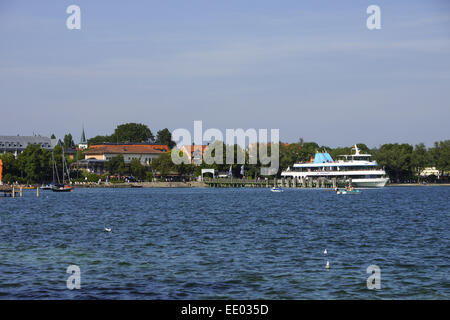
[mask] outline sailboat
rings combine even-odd
[[[63,146],[62,161],[62,183],[59,183],[59,175],[58,175],[56,163],[54,159],[54,153],[52,153],[53,169],[53,181],[55,181],[54,178],[55,171],[56,172],[58,183],[53,185],[51,190],[55,192],[69,192],[73,191],[73,187],[71,185],[65,184],[65,179],[64,181],[65,173],[65,163],[64,148]],[[70,183],[70,176],[68,171],[68,178]]]

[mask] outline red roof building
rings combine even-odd
[[[148,165],[152,160],[169,151],[168,145],[163,145],[139,143],[126,143],[124,144],[106,144],[92,145],[86,150],[84,152],[86,159],[92,159],[108,161],[113,157],[119,155],[123,155],[125,163],[129,163],[134,159],[139,159],[142,164]]]

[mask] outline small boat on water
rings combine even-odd
[[[283,189],[276,187],[272,187],[271,190],[271,192],[283,192]]]
[[[351,188],[347,188],[342,190],[336,189],[336,194],[360,194],[361,192],[360,190],[356,189],[349,187]]]
[[[39,188],[42,190],[52,190],[53,186],[52,184],[43,185],[45,184],[41,185]]]
[[[73,187],[69,185],[61,184],[56,184],[54,185],[53,185],[51,190],[55,192],[68,192],[73,191]]]

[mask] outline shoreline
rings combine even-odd
[[[76,188],[208,188],[210,187],[207,183],[194,181],[196,182],[155,182],[133,183],[123,183],[117,184],[107,183],[98,184],[96,183],[84,185],[72,185]],[[450,186],[450,183],[434,184],[405,183],[395,183],[386,185],[385,187],[427,187]],[[302,189],[301,186],[297,188]]]
[[[194,181],[196,182],[154,182],[132,183],[103,183],[99,184],[95,183],[91,184],[72,184],[76,188],[189,188],[208,187],[207,183],[201,182]]]
[[[153,182],[131,183],[105,183],[71,184],[75,188],[210,188],[211,186],[204,182],[193,181],[191,182]],[[442,186],[449,187],[450,183],[434,184],[405,183],[404,183],[395,183],[384,186],[387,187],[437,187]],[[39,186],[24,186],[16,185],[18,191],[21,186],[24,190],[31,189],[35,189]],[[3,188],[12,187],[8,185],[2,185]],[[297,187],[294,189],[304,189],[301,187]],[[287,189],[291,189],[293,187],[287,187]]]
[[[450,186],[450,183],[429,183],[425,184],[417,183],[394,183],[386,185],[386,187],[392,186],[393,187],[425,187],[442,186]]]

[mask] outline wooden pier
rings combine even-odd
[[[20,197],[22,197],[24,188],[25,187],[21,186],[0,185],[0,196],[16,198],[17,194]],[[36,187],[36,197],[39,197],[39,187]]]
[[[11,197],[15,198],[16,194],[20,192],[19,189],[17,189],[8,185],[0,185],[0,195],[2,195],[4,197]]]
[[[283,188],[327,188],[346,187],[349,183],[344,180],[337,180],[336,178],[330,179],[319,177],[315,179],[308,179],[303,178],[302,180],[289,178],[255,180],[253,179],[222,178],[216,179],[205,179],[203,182],[210,187],[219,188],[234,188],[239,187],[262,188],[280,187]]]

